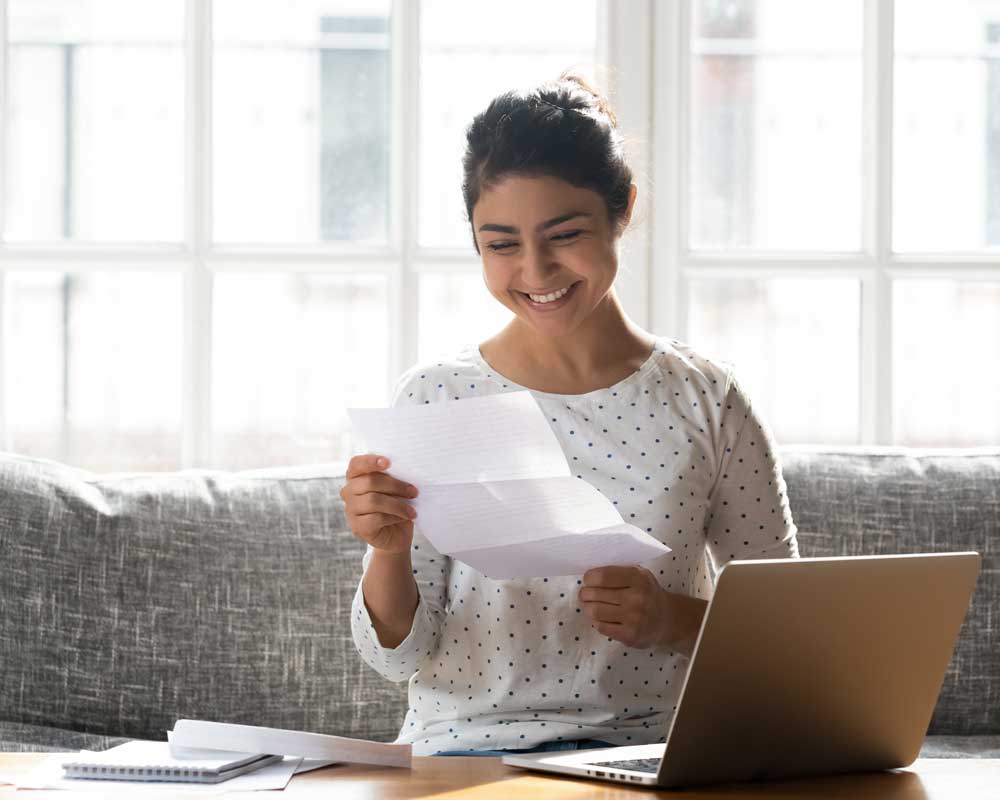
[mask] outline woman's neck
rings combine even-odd
[[[612,291],[603,304],[581,326],[565,336],[555,337],[546,336],[516,318],[495,336],[480,345],[481,356],[498,372],[519,384],[538,391],[562,394],[582,394],[617,383],[638,369],[648,359],[656,338],[629,320]]]

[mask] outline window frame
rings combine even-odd
[[[687,298],[692,278],[766,279],[780,277],[840,277],[860,280],[861,296],[859,437],[855,444],[883,446],[894,445],[892,348],[893,344],[892,289],[895,281],[918,278],[943,278],[960,281],[1000,280],[1000,266],[996,253],[895,253],[892,249],[893,156],[894,0],[863,0],[862,137],[862,247],[860,252],[830,253],[806,252],[729,252],[693,251],[687,247],[688,194],[687,180],[689,84],[691,0],[674,3],[655,3],[650,26],[657,40],[653,69],[659,101],[654,106],[654,148],[659,157],[652,165],[657,192],[652,219],[652,251],[658,254],[657,269],[650,271],[651,325],[655,331],[674,331],[681,340],[687,336]]]
[[[841,276],[861,281],[860,398],[859,444],[892,444],[892,285],[897,279],[939,277],[963,281],[1000,280],[1000,266],[994,253],[892,253],[893,1],[864,0],[862,144],[863,151],[862,250],[856,253],[692,252],[687,246],[687,185],[690,0],[674,2],[598,0],[596,61],[627,138],[627,152],[641,191],[632,229],[625,237],[616,289],[629,316],[642,327],[684,340],[687,336],[687,300],[691,279]],[[121,269],[174,271],[183,278],[182,469],[211,464],[212,275],[224,271],[292,271],[378,274],[386,277],[388,318],[398,320],[386,366],[386,388],[417,358],[418,284],[422,273],[478,273],[481,261],[471,249],[422,248],[417,237],[419,98],[419,1],[393,0],[390,11],[391,51],[389,238],[385,246],[356,246],[346,242],[311,245],[220,245],[212,243],[212,0],[185,0],[185,124],[184,239],[178,243],[119,245],[58,244],[13,245],[0,241],[0,351],[9,336],[4,309],[7,270],[46,269],[75,273]],[[0,231],[4,230],[7,171],[7,81],[0,79]],[[0,444],[9,451],[12,441],[6,415],[8,385],[5,365],[0,357]],[[0,0],[0,73],[8,75],[8,0]]]

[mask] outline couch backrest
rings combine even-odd
[[[359,576],[362,546],[347,532],[340,497],[342,464],[235,473],[195,470],[172,473],[98,475],[49,462],[0,453],[0,646],[0,719],[96,733],[161,739],[177,717],[193,717],[392,740],[405,711],[405,684],[389,684],[362,663],[350,636],[349,611]],[[830,451],[786,448],[780,452],[803,557],[976,549],[984,555],[983,571],[931,725],[934,733],[1000,733],[1000,585],[1000,455],[916,455],[908,452]]]
[[[359,575],[363,546],[346,532],[340,496],[342,465],[239,473],[195,471],[139,475],[97,475],[56,464],[0,454],[0,608],[0,719],[98,733],[161,739],[177,718],[190,717],[393,740],[405,710],[405,686],[388,683],[361,662],[349,633],[349,611]]]
[[[903,553],[978,551],[983,557],[981,571],[930,726],[930,733],[959,735],[1000,734],[1000,449],[918,450],[901,448],[853,447],[849,448],[785,447],[780,452],[792,514],[799,530],[800,554],[804,557],[872,555]],[[919,618],[909,624],[920,625]]]

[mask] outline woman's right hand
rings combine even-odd
[[[353,535],[378,550],[397,553],[410,551],[413,534],[413,520],[416,516],[416,510],[402,498],[415,498],[418,493],[416,487],[393,477],[384,471],[390,465],[387,458],[373,454],[365,454],[352,457],[348,465],[345,484],[339,493],[345,504],[345,514]]]

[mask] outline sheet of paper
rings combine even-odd
[[[80,762],[81,763],[147,767],[151,766],[164,767],[182,766],[204,769],[223,769],[235,767],[257,759],[261,754],[219,751],[190,748],[179,751],[170,747],[168,742],[140,740],[133,740],[105,750],[84,756],[69,756],[64,763]]]
[[[248,752],[261,752],[300,756],[306,758],[400,767],[411,767],[411,745],[382,743],[323,734],[245,725],[182,719],[175,723],[170,740],[172,747],[191,747]]]
[[[593,486],[579,478],[567,476],[541,479],[482,482],[421,487],[421,495],[414,501],[420,529],[440,550],[439,543],[449,550],[464,550],[522,543],[564,534],[585,534],[605,528],[625,524],[615,507]]]
[[[440,484],[551,477],[571,474],[556,438],[530,393],[524,391],[416,406],[404,406],[388,409],[348,409],[349,418],[366,443],[368,451],[391,458],[390,474],[421,487]]]
[[[647,536],[642,532],[636,533],[632,526],[623,525],[618,528],[585,534],[574,534],[543,539],[512,546],[487,547],[454,553],[453,557],[492,578],[505,579],[524,577],[548,577],[558,575],[579,575],[596,566],[628,566],[643,563],[661,552],[651,547],[642,537]],[[664,547],[663,552],[670,552]]]
[[[303,759],[293,774],[299,774],[319,769],[336,764],[343,763],[334,760],[320,759]]]
[[[293,774],[300,774],[342,763],[336,761],[325,759],[299,759],[299,764],[295,769]],[[11,770],[8,772],[0,772],[0,785],[7,784],[16,785],[18,781],[26,776],[27,770]],[[176,784],[169,784],[176,793],[177,788]],[[285,757],[290,762],[296,760],[292,757]],[[81,755],[87,755],[89,751],[81,751]],[[130,781],[129,786],[135,788]],[[59,775],[55,777],[61,777],[61,770]]]
[[[20,776],[13,776],[15,785],[20,789],[54,789],[138,797],[160,794],[164,796],[176,796],[180,794],[202,794],[211,795],[237,791],[283,790],[303,759],[289,756],[279,762],[216,784],[184,782],[130,781],[63,778],[62,762],[68,759],[65,753],[50,756],[33,769]],[[89,751],[82,751],[81,756],[87,755]]]
[[[580,574],[595,566],[640,564],[669,552],[669,548],[642,530],[625,522],[613,504],[588,482],[572,475],[556,438],[530,392],[522,391],[461,400],[385,409],[348,409],[349,417],[366,444],[367,450],[390,458],[389,474],[418,486],[421,495],[410,502],[418,512],[416,527],[440,552],[465,563],[492,578],[538,577]]]

